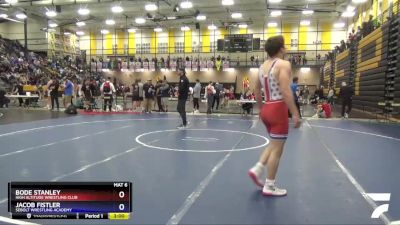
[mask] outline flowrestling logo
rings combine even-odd
[[[390,200],[391,193],[367,193],[367,196],[376,202],[389,202]],[[388,212],[389,208],[389,204],[387,203],[388,204],[383,204],[378,206],[372,213],[371,218],[373,218],[375,219],[380,217],[383,213]]]
[[[367,193],[367,196],[376,202],[386,202],[386,204],[379,205],[372,213],[371,216],[371,218],[376,219],[389,210],[389,205],[391,194],[392,193]],[[400,220],[396,220],[398,221],[393,221],[388,225],[400,225]]]

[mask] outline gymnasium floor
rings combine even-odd
[[[133,181],[133,212],[129,221],[118,221],[119,224],[386,224],[400,219],[400,180],[398,163],[400,159],[400,125],[346,120],[306,120],[299,130],[291,130],[278,175],[278,184],[288,189],[288,196],[281,198],[263,197],[247,176],[247,171],[256,161],[261,151],[268,142],[264,127],[257,118],[243,118],[239,116],[189,116],[190,126],[187,130],[175,130],[181,119],[175,114],[154,114],[150,115],[135,115],[79,116],[0,125],[0,224],[21,224],[21,221],[7,220],[7,181]],[[90,220],[31,220],[36,224],[116,224],[116,221]],[[365,193],[391,193],[390,202],[373,202]],[[382,204],[389,204],[389,211],[378,219],[371,219],[373,209]]]

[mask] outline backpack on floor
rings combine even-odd
[[[76,106],[75,106],[72,104],[70,105],[66,108],[65,113],[68,114],[74,115],[77,114],[77,110]]]

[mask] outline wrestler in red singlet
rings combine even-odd
[[[268,74],[264,74],[263,68],[260,68],[259,77],[260,82],[264,91],[265,97],[265,104],[261,111],[260,116],[262,120],[266,127],[271,139],[286,139],[288,134],[289,125],[288,112],[288,108],[285,103],[279,86],[279,82],[273,73],[276,65],[279,59],[275,59],[272,63]]]
[[[287,194],[287,190],[278,188],[275,184],[275,179],[280,159],[283,152],[284,145],[287,137],[289,128],[288,109],[290,110],[296,128],[300,127],[300,117],[294,101],[293,93],[290,87],[291,83],[291,67],[290,62],[283,60],[285,52],[284,39],[282,36],[276,36],[268,39],[265,45],[265,49],[270,59],[266,60],[260,68],[259,75],[255,90],[258,104],[260,108],[260,118],[265,125],[271,140],[269,144],[262,154],[256,165],[249,170],[249,175],[258,187],[263,187],[262,195],[271,196],[283,196]],[[264,182],[262,177],[265,171],[265,165],[268,171],[266,182]],[[265,99],[265,104],[262,103],[261,90],[264,89]]]

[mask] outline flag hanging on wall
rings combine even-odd
[[[243,89],[249,88],[250,83],[248,75],[246,75],[243,79]]]

